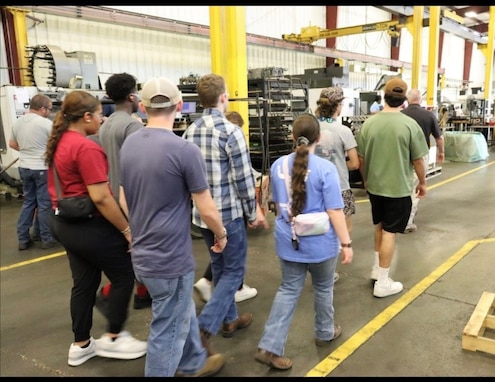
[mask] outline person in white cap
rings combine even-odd
[[[363,124],[356,138],[358,145],[358,154],[360,161],[360,170],[371,205],[372,219],[375,226],[374,236],[375,248],[375,257],[370,279],[375,280],[373,292],[374,297],[384,297],[400,293],[403,289],[403,284],[390,278],[389,273],[394,253],[397,233],[403,233],[408,223],[412,205],[411,196],[413,189],[412,179],[414,171],[419,180],[416,190],[418,197],[422,198],[426,196],[426,168],[423,157],[429,153],[422,129],[415,120],[401,112],[401,107],[406,100],[407,85],[400,77],[394,77],[385,84],[384,93],[385,106],[383,111],[368,118]]]
[[[181,93],[175,84],[164,78],[153,78],[145,83],[142,89],[140,107],[147,115],[148,122],[146,126],[127,137],[121,149],[120,166],[121,171],[120,202],[123,210],[127,212],[132,233],[132,259],[136,279],[146,286],[152,299],[152,316],[148,340],[148,351],[145,364],[145,377],[163,377],[186,376],[201,377],[215,375],[227,361],[223,354],[209,354],[201,340],[193,295],[195,264],[190,230],[191,216],[191,197],[197,207],[202,219],[215,236],[210,249],[216,253],[222,253],[227,243],[227,235],[219,213],[212,198],[207,178],[205,161],[198,147],[176,135],[173,129],[176,114],[181,111],[183,104]]]

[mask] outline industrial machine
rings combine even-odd
[[[53,108],[49,118],[52,119],[58,111],[65,95],[74,90],[81,89],[89,92],[101,100],[105,93],[101,87],[96,65],[95,53],[78,51],[74,52],[65,52],[56,46],[46,45],[40,45],[27,50],[30,52],[29,65],[27,76],[32,81],[32,86],[23,86],[3,85],[0,89],[0,173],[2,177],[0,183],[0,190],[4,193],[11,193],[15,195],[19,190],[16,184],[20,181],[17,162],[19,155],[18,151],[11,149],[8,145],[11,134],[11,127],[16,120],[29,110],[29,101],[35,94],[42,93],[52,98]]]

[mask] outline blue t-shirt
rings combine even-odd
[[[338,255],[340,243],[332,225],[326,234],[320,235],[299,237],[299,249],[295,251],[292,245],[292,233],[287,209],[288,197],[283,168],[283,156],[275,161],[271,167],[271,177],[272,197],[277,206],[278,213],[275,222],[275,232],[274,232],[277,255],[284,260],[305,263],[318,263]],[[342,198],[338,172],[335,165],[329,161],[309,153],[308,174],[306,183],[307,201],[302,213],[318,212],[335,209],[343,209],[344,205]],[[288,168],[290,177],[295,154],[289,154]]]
[[[191,214],[191,193],[201,192],[209,188],[206,173],[205,161],[198,146],[183,139],[170,130],[154,128],[143,128],[127,137],[120,151],[121,181],[129,211],[129,221],[132,232],[132,260],[135,274],[139,276],[158,278],[176,278],[195,270],[195,261],[192,248],[192,239],[190,234]]]

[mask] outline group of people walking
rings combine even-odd
[[[256,179],[242,125],[226,118],[230,96],[224,78],[216,74],[203,75],[197,83],[197,93],[204,112],[179,136],[173,131],[174,121],[184,105],[179,88],[166,78],[151,78],[138,93],[135,77],[122,73],[111,76],[106,83],[108,96],[115,101],[116,109],[103,123],[101,102],[86,91],[75,90],[66,95],[53,123],[44,156],[52,210],[59,206],[54,175],[55,169],[63,196],[89,196],[96,208],[94,218],[72,222],[51,213],[50,231],[66,250],[73,281],[70,306],[74,339],[69,349],[68,364],[75,367],[95,356],[132,360],[146,355],[144,376],[213,376],[226,364],[226,356],[215,351],[210,339],[219,332],[228,339],[252,323],[252,313],[238,311],[236,295],[243,288],[248,248],[248,229],[267,228],[267,222],[256,196]],[[281,281],[254,355],[255,360],[274,369],[285,370],[292,367],[292,360],[285,356],[285,347],[292,319],[308,272],[311,276],[314,299],[314,340],[316,346],[326,346],[341,335],[342,327],[334,321],[333,290],[339,258],[342,266],[353,262],[351,233],[355,202],[349,182],[349,171],[360,169],[371,204],[375,243],[374,262],[370,277],[375,280],[373,294],[378,298],[400,293],[404,286],[389,275],[397,233],[403,233],[410,219],[412,203],[411,194],[421,199],[426,193],[426,168],[430,133],[436,137],[439,157],[444,154],[441,133],[432,125],[430,132],[400,109],[408,97],[407,86],[401,78],[394,78],[384,86],[384,110],[366,119],[355,139],[350,129],[338,123],[344,97],[342,88],[333,87],[322,90],[314,115],[307,113],[297,116],[292,127],[295,151],[276,160],[270,167],[271,194],[275,205],[274,244],[281,265]],[[211,285],[206,302],[197,316],[193,295],[196,269],[191,236],[191,215],[193,224],[199,228],[211,260]],[[150,302],[152,317],[147,341],[137,339],[124,329],[134,285],[138,297]],[[323,234],[294,237],[293,217],[312,212],[327,212],[331,227]],[[110,282],[105,293],[107,332],[95,340],[91,333],[93,308],[101,288],[102,271]],[[138,110],[147,116],[146,126],[134,120],[131,114]]]

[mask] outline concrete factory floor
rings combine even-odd
[[[287,342],[285,355],[293,360],[293,368],[287,371],[272,370],[255,361],[253,357],[280,280],[280,267],[274,250],[273,231],[249,231],[249,250],[246,283],[258,289],[257,297],[238,304],[239,310],[252,312],[254,319],[249,327],[238,332],[231,338],[224,338],[219,334],[211,339],[216,350],[227,354],[227,363],[219,373],[219,377],[391,376],[495,376],[495,331],[487,329],[483,336],[474,339],[475,346],[488,342],[488,351],[471,351],[462,349],[463,331],[484,292],[495,293],[495,150],[491,146],[489,158],[474,163],[444,162],[438,175],[428,179],[428,196],[420,202],[417,218],[418,231],[398,236],[396,255],[390,276],[404,284],[404,291],[399,294],[381,299],[373,297],[369,276],[373,260],[373,232],[369,201],[363,189],[354,189],[358,201],[352,236],[355,257],[352,265],[336,267],[341,276],[335,287],[335,318],[343,329],[342,336],[326,348],[316,347],[314,342],[312,293],[309,277],[295,314]],[[144,375],[145,358],[127,361],[95,357],[78,367],[67,366],[68,350],[72,340],[69,300],[71,284],[70,270],[62,247],[43,251],[38,244],[26,251],[17,251],[16,222],[22,202],[15,198],[8,200],[2,196],[0,201],[1,211],[1,300],[0,377],[39,376],[140,377]],[[127,329],[139,339],[146,339],[151,315],[150,309],[134,310],[131,303]],[[203,241],[195,239],[193,243],[197,262],[197,279],[201,276],[209,259]],[[92,336],[98,337],[105,331],[105,319],[95,308]],[[195,295],[198,312],[204,303]],[[273,214],[268,219],[273,224]]]

